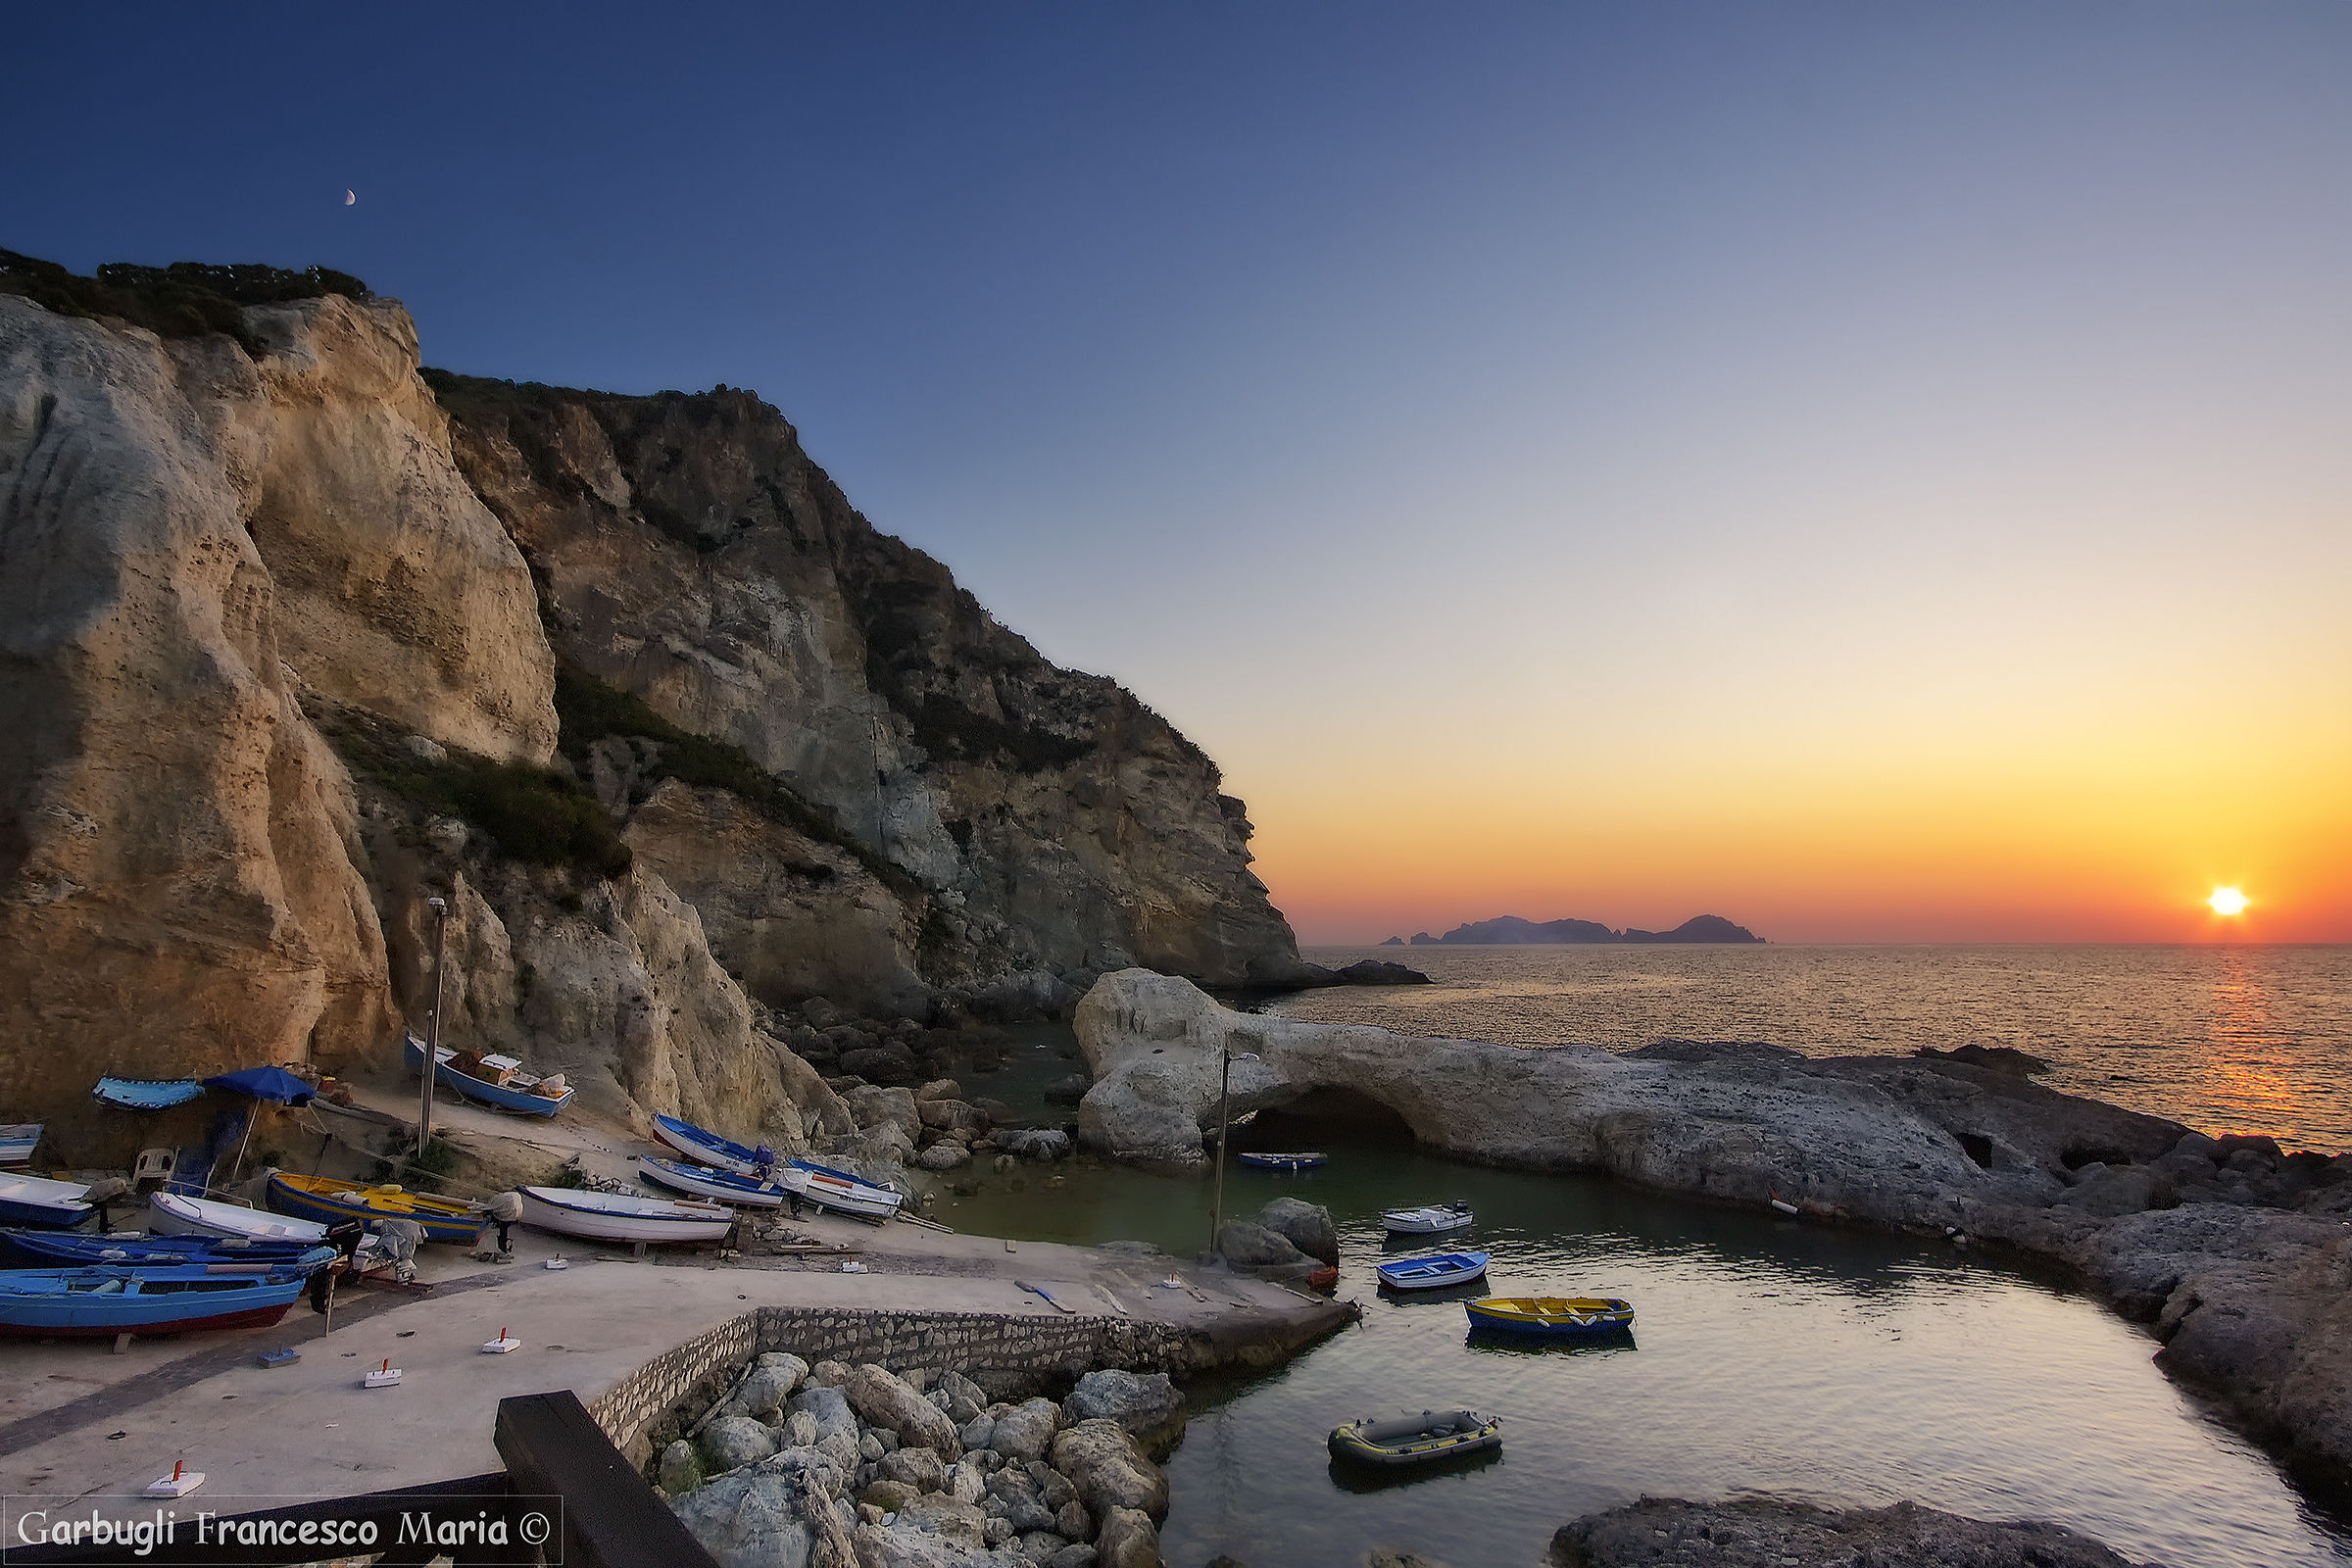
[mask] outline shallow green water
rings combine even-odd
[[[1228,1210],[1247,1215],[1280,1193],[1327,1203],[1343,1229],[1343,1293],[1366,1300],[1367,1319],[1270,1377],[1194,1391],[1189,1434],[1168,1464],[1175,1499],[1162,1539],[1173,1568],[1192,1568],[1223,1550],[1257,1568],[1355,1568],[1372,1546],[1410,1548],[1456,1565],[1537,1563],[1560,1522],[1647,1494],[1715,1499],[1758,1490],[1833,1503],[1880,1505],[1905,1497],[1980,1517],[2054,1518],[2173,1568],[2352,1562],[2352,1536],[2305,1504],[2265,1456],[2210,1418],[2152,1366],[2153,1340],[2057,1284],[1940,1246],[1642,1196],[1594,1179],[1494,1171],[1430,1158],[1371,1132],[1313,1129],[1334,1164],[1297,1178],[1229,1169]],[[1446,1245],[1491,1250],[1494,1293],[1623,1295],[1640,1312],[1634,1348],[1581,1352],[1473,1348],[1458,1301],[1398,1303],[1373,1292],[1381,1207],[1460,1196],[1477,1206],[1476,1228]],[[957,1228],[1082,1244],[1132,1237],[1189,1255],[1206,1241],[1208,1181],[1078,1164],[1055,1189],[1033,1177],[1020,1192],[992,1177],[983,1192],[932,1210]],[[1464,1403],[1503,1415],[1501,1459],[1470,1471],[1360,1491],[1333,1472],[1322,1443],[1332,1425],[1361,1415]],[[1043,1031],[1007,1066],[965,1087],[1018,1104],[1069,1066]],[[1265,1129],[1284,1144],[1302,1130]]]

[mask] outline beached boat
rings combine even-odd
[[[757,1178],[762,1152],[740,1144],[676,1117],[659,1114],[654,1117],[657,1138],[691,1160],[748,1178]],[[766,1163],[774,1165],[772,1155]]]
[[[794,1158],[779,1171],[776,1180],[808,1200],[832,1210],[880,1223],[898,1214],[906,1195],[865,1181],[848,1172]]]
[[[292,1240],[314,1246],[324,1239],[325,1225],[310,1220],[286,1217],[244,1205],[159,1191],[148,1196],[150,1231],[164,1235],[203,1235],[230,1239],[246,1238],[258,1241]]]
[[[1630,1333],[1634,1322],[1634,1307],[1622,1298],[1496,1298],[1470,1300],[1463,1303],[1473,1329],[1536,1338],[1597,1338]]]
[[[1464,1284],[1484,1276],[1492,1254],[1482,1251],[1421,1255],[1374,1265],[1382,1285],[1397,1291],[1436,1290]]]
[[[1392,1235],[1436,1234],[1467,1227],[1472,1223],[1472,1209],[1467,1201],[1458,1200],[1446,1203],[1382,1211],[1383,1230]]]
[[[88,1220],[97,1210],[86,1199],[90,1191],[88,1184],[58,1181],[26,1175],[0,1175],[0,1223],[43,1229],[61,1229],[76,1226]]]
[[[776,1209],[785,1201],[784,1192],[774,1183],[760,1183],[725,1170],[689,1165],[654,1156],[639,1156],[638,1162],[645,1179],[671,1190],[717,1202],[741,1206]]]
[[[486,1222],[482,1213],[460,1200],[407,1191],[398,1186],[365,1186],[348,1181],[277,1171],[270,1178],[268,1201],[279,1213],[329,1224],[355,1218],[374,1229],[384,1218],[397,1217],[416,1221],[423,1227],[425,1242],[469,1246],[477,1241]]]
[[[44,1123],[0,1125],[0,1165],[24,1163],[30,1160],[42,1136]]]
[[[1498,1448],[1501,1443],[1500,1419],[1466,1410],[1431,1411],[1385,1420],[1360,1419],[1333,1429],[1326,1443],[1333,1458],[1351,1463],[1390,1469],[1411,1468]]]
[[[0,1254],[7,1266],[36,1269],[103,1265],[162,1265],[197,1262],[239,1262],[264,1265],[293,1265],[315,1245],[293,1240],[266,1241],[230,1240],[209,1235],[155,1236],[121,1233],[102,1235],[77,1232],[0,1228]]]
[[[558,1073],[540,1077],[525,1072],[515,1058],[496,1054],[484,1055],[441,1046],[436,1052],[436,1082],[467,1099],[519,1114],[552,1117],[567,1103],[574,1092]],[[412,1033],[406,1037],[404,1056],[409,1071],[422,1072],[425,1048]]]
[[[733,1212],[718,1205],[621,1194],[533,1186],[520,1188],[523,1222],[539,1229],[590,1240],[666,1243],[711,1242],[723,1239],[734,1222]]]
[[[1318,1152],[1241,1152],[1236,1157],[1242,1165],[1253,1168],[1281,1170],[1293,1172],[1320,1166],[1328,1162],[1328,1155]]]
[[[305,1286],[306,1269],[292,1266],[189,1263],[181,1265],[0,1271],[0,1334],[26,1337],[159,1334],[270,1325],[278,1321]]]

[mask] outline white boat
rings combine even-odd
[[[91,1190],[88,1184],[59,1181],[27,1175],[0,1174],[0,1222],[41,1229],[74,1228],[91,1217],[96,1207],[86,1200]]]
[[[1458,1200],[1447,1203],[1387,1210],[1382,1213],[1383,1229],[1391,1235],[1436,1234],[1467,1227],[1472,1223],[1472,1209],[1467,1201]]]
[[[633,1242],[685,1243],[723,1240],[735,1219],[731,1210],[714,1204],[664,1200],[641,1196],[546,1187],[520,1187],[523,1222],[539,1229],[585,1239]]]
[[[904,1194],[866,1182],[850,1173],[794,1158],[777,1173],[777,1181],[809,1201],[838,1212],[882,1223],[898,1213],[906,1200]]]
[[[323,1241],[327,1228],[324,1224],[213,1200],[159,1191],[149,1196],[149,1224],[151,1232],[164,1235],[208,1235],[226,1239],[284,1240],[314,1244]]]
[[[22,1164],[30,1160],[42,1134],[44,1123],[0,1125],[0,1164]]]
[[[653,1156],[639,1156],[639,1163],[644,1179],[672,1190],[725,1204],[762,1208],[779,1208],[784,1202],[783,1191],[772,1183],[764,1184],[719,1170],[694,1166]]]

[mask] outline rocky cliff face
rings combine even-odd
[[[439,376],[461,466],[532,563],[559,656],[596,679],[627,691],[678,728],[730,744],[903,873],[900,962],[939,984],[981,984],[1008,974],[1070,975],[1140,964],[1219,984],[1275,983],[1300,974],[1293,937],[1249,867],[1249,822],[1208,758],[1114,681],[1058,668],[988,614],[938,562],[872,528],[803,450],[778,413],[742,391],[633,398]],[[794,925],[797,895],[774,903],[746,885],[713,940],[778,1001],[820,988],[816,976],[753,958],[743,931],[769,910]],[[877,937],[890,920],[868,907],[858,925]]]
[[[1115,683],[1056,669],[988,616],[937,563],[872,529],[800,450],[789,424],[746,393],[630,399],[455,381],[428,388],[407,313],[357,288],[287,299],[283,275],[243,307],[190,284],[146,318],[163,332],[75,312],[76,289],[24,289],[25,260],[0,252],[0,710],[13,743],[0,751],[0,1112],[49,1118],[61,1152],[99,1128],[83,1098],[98,1073],[178,1077],[271,1060],[388,1066],[403,1023],[427,1009],[428,887],[452,895],[450,1040],[514,1049],[583,1082],[583,1102],[626,1122],[662,1109],[790,1147],[843,1112],[808,1067],[759,1026],[762,1004],[820,995],[880,1012],[923,1013],[938,990],[1066,1004],[1092,969],[1145,960],[1214,982],[1278,978],[1298,967],[1292,936],[1248,869],[1248,824],[1207,759]]]

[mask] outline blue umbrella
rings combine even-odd
[[[221,1090],[257,1100],[265,1100],[296,1106],[307,1104],[315,1098],[315,1087],[289,1071],[277,1066],[262,1066],[211,1077],[202,1081],[204,1087]]]

